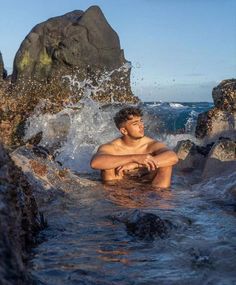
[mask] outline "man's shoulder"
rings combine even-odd
[[[120,138],[116,138],[118,139],[115,139],[111,141],[101,145],[100,147],[99,145],[98,152],[102,153],[100,152],[111,152],[116,151],[116,149],[120,142]]]
[[[162,149],[166,149],[168,147],[162,142],[149,137],[146,137],[146,141],[147,147],[149,151],[150,152],[154,152]]]

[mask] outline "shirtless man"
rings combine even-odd
[[[99,147],[97,152],[93,157],[91,161],[91,167],[94,169],[101,169],[102,179],[104,182],[121,179],[127,176],[127,174],[135,172],[139,173],[148,172],[150,180],[153,186],[160,188],[168,188],[171,182],[172,166],[176,164],[178,161],[177,155],[166,147],[166,145],[162,143],[144,135],[144,126],[142,118],[142,111],[138,108],[132,107],[128,107],[120,110],[114,117],[114,121],[122,136],[108,143],[104,144]]]

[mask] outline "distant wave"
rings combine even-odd
[[[169,103],[169,106],[176,109],[183,108],[187,107],[179,103]]]

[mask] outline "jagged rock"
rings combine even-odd
[[[205,160],[205,155],[207,152],[207,150],[199,147],[189,140],[178,141],[176,148],[175,146],[175,151],[179,159],[179,160],[178,164],[174,167],[178,170],[183,171],[191,171],[198,168],[203,167]]]
[[[222,175],[223,173],[230,172],[236,172],[236,142],[229,139],[224,139],[217,141],[213,146],[209,154],[202,174],[203,178],[208,178],[212,176]]]
[[[209,141],[213,141],[217,140],[220,136],[227,136],[233,139],[234,141],[236,138],[236,112],[231,112],[223,111],[217,108],[214,108],[206,112],[202,113],[198,116],[196,129],[195,134],[196,137],[201,139],[205,139]]]
[[[1,52],[0,53],[0,85],[1,83],[7,76],[7,72],[4,67],[4,64]]]
[[[168,228],[171,224],[171,222],[166,220],[162,220],[161,218],[156,215],[152,213],[148,213],[142,212],[139,210],[135,210],[133,211],[128,213],[124,213],[112,217],[112,220],[121,222],[125,223],[128,234],[132,235],[142,240],[153,240],[158,237],[163,238],[168,236]]]
[[[32,188],[25,177],[22,173],[19,168],[17,168],[3,148],[0,144],[0,234],[0,283],[6,285],[18,284],[21,285],[31,284],[29,276],[26,272],[26,268],[24,262],[27,256],[27,252],[31,246],[35,243],[35,236],[36,234],[42,226],[36,203],[32,193]]]
[[[5,91],[0,96],[0,132],[4,133],[3,139],[5,144],[16,147],[24,144],[23,138],[26,121],[40,105],[40,113],[56,114],[68,106],[73,106],[86,96],[103,103],[121,102],[126,103],[136,103],[140,100],[132,94],[130,83],[130,72],[131,64],[125,59],[123,50],[121,49],[118,36],[108,23],[99,7],[93,6],[85,11],[75,11],[48,20],[35,26],[22,43],[15,57],[12,79],[13,84],[8,83]]]
[[[37,201],[38,206],[41,211],[44,211],[44,206],[51,202],[55,196],[62,195],[67,192],[71,191],[75,191],[81,186],[94,186],[94,183],[84,178],[84,179],[72,173],[67,169],[63,168],[60,164],[53,160],[53,158],[48,152],[46,148],[39,146],[26,145],[18,148],[11,153],[11,157],[14,162],[21,170],[26,176],[30,184],[34,186],[34,195]]]
[[[224,80],[217,86],[213,88],[212,95],[214,101],[214,105],[218,108],[225,111],[236,111],[236,79],[231,79],[229,80]]]
[[[100,102],[101,100],[108,101],[115,100],[123,102],[128,101],[133,102],[138,99],[133,97],[130,86],[130,70],[120,68],[124,65],[128,63],[124,57],[124,53],[120,46],[119,38],[117,34],[111,27],[98,6],[92,6],[84,12],[79,10],[72,11],[62,16],[51,18],[46,21],[35,26],[22,43],[15,57],[12,81],[18,83],[29,80],[34,80],[42,82],[50,82],[56,79],[60,83],[62,76],[75,75],[77,80],[81,81],[83,80],[92,87],[97,86],[101,87],[99,91],[93,94]],[[102,80],[108,77],[109,81],[100,86]],[[80,85],[76,84],[75,88],[79,89]]]
[[[228,80],[224,80],[217,86],[213,89],[212,94],[215,106],[214,108],[206,112],[200,114],[198,117],[195,135],[197,138],[204,139],[210,141],[215,141],[221,136],[227,136],[234,140],[236,139],[236,79],[232,79]]]

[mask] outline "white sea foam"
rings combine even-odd
[[[187,107],[179,103],[169,103],[169,106],[172,108],[177,109],[179,109],[182,108],[180,109],[185,108]]]

